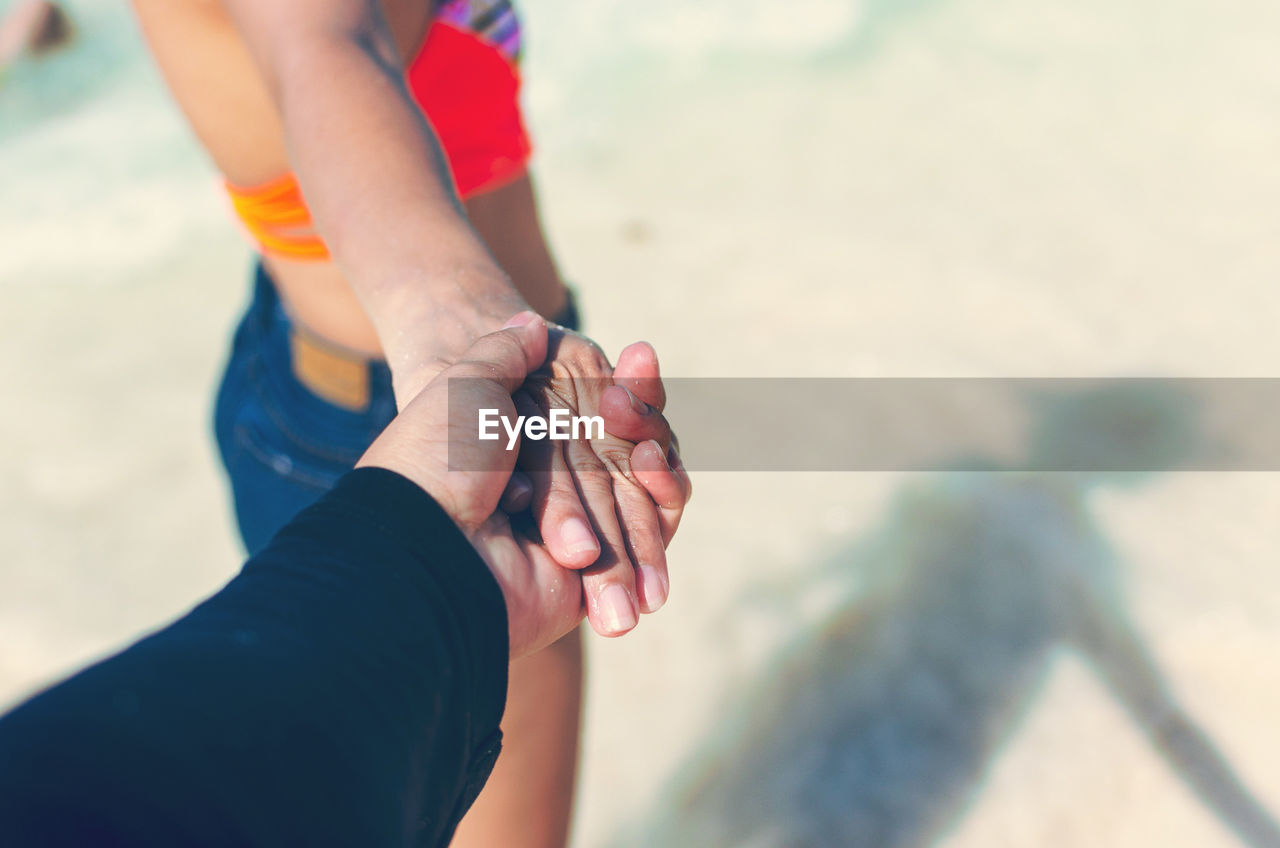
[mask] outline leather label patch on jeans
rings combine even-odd
[[[366,411],[370,403],[371,389],[368,363],[326,348],[295,330],[290,333],[293,373],[302,385],[321,398],[349,411],[358,412]]]

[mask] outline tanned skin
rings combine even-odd
[[[219,171],[234,185],[255,186],[293,171],[305,195],[317,230],[335,258],[330,262],[300,262],[272,257],[265,260],[291,316],[309,330],[345,347],[387,359],[401,407],[473,342],[527,307],[551,317],[566,305],[566,292],[543,237],[532,187],[527,176],[463,204],[456,198],[438,142],[405,88],[403,72],[432,20],[431,0],[133,0],[144,33],[175,98]],[[571,473],[534,475],[533,507],[547,551],[563,566],[582,569],[587,619],[603,635],[621,635],[666,599],[665,546],[684,501],[658,509],[631,472],[629,441],[564,447]],[[488,786],[461,825],[455,846],[559,846],[567,839],[576,762],[582,673],[581,644],[576,631],[550,647],[512,663],[503,754]],[[566,385],[579,387],[574,399],[582,413],[594,414],[612,369],[602,353],[588,339],[567,333],[552,345],[551,371]],[[585,547],[563,531],[572,518],[585,522],[597,540]],[[638,378],[657,377],[657,360],[647,361],[644,348],[627,370]],[[666,451],[670,431],[655,433]]]

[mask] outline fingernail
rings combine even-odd
[[[525,310],[513,316],[503,325],[502,329],[507,329],[520,327],[528,325],[538,317],[536,313],[530,310]]]
[[[655,370],[659,370],[660,366],[659,359],[656,350],[652,344],[646,341],[644,343],[650,350],[653,360]]]
[[[589,551],[599,553],[599,547],[595,535],[589,526],[579,517],[570,517],[561,525],[561,537],[566,553],[573,555]]]
[[[620,633],[632,629],[637,624],[637,616],[633,602],[626,588],[617,584],[604,588],[598,603],[598,611],[601,623],[605,630],[610,633]]]
[[[648,404],[642,401],[628,389],[623,387],[628,396],[631,407],[636,413],[643,415],[649,415],[651,410]]]
[[[652,565],[640,565],[640,591],[644,613],[654,613],[664,605],[668,594],[668,587],[660,572]]]
[[[652,445],[657,456],[662,460],[668,471],[672,471],[670,464],[663,451],[660,444],[657,440],[652,439],[648,440],[647,444]]]

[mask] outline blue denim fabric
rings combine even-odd
[[[248,553],[259,551],[290,518],[324,494],[347,472],[396,413],[390,372],[384,362],[370,362],[370,404],[364,412],[354,412],[335,405],[309,391],[292,374],[290,324],[269,276],[260,263],[256,270],[251,303],[237,330],[215,406],[215,433],[221,457],[229,475],[239,529]]]
[[[292,373],[289,321],[268,274],[259,262],[254,277],[252,301],[237,329],[215,406],[215,434],[221,457],[229,476],[239,529],[248,553],[259,551],[287,521],[326,492],[347,472],[396,414],[390,371],[383,361],[370,361],[370,400],[367,410],[353,413],[311,393]],[[578,326],[577,310],[572,300],[557,322],[573,330]]]

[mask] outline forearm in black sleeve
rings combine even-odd
[[[489,773],[497,753],[508,663],[506,613],[499,587],[465,538],[435,502],[414,484],[386,470],[364,468],[346,476],[333,491],[296,518],[221,591],[172,625],[28,701],[0,720],[0,844],[7,846],[298,845],[387,846],[444,844]]]

